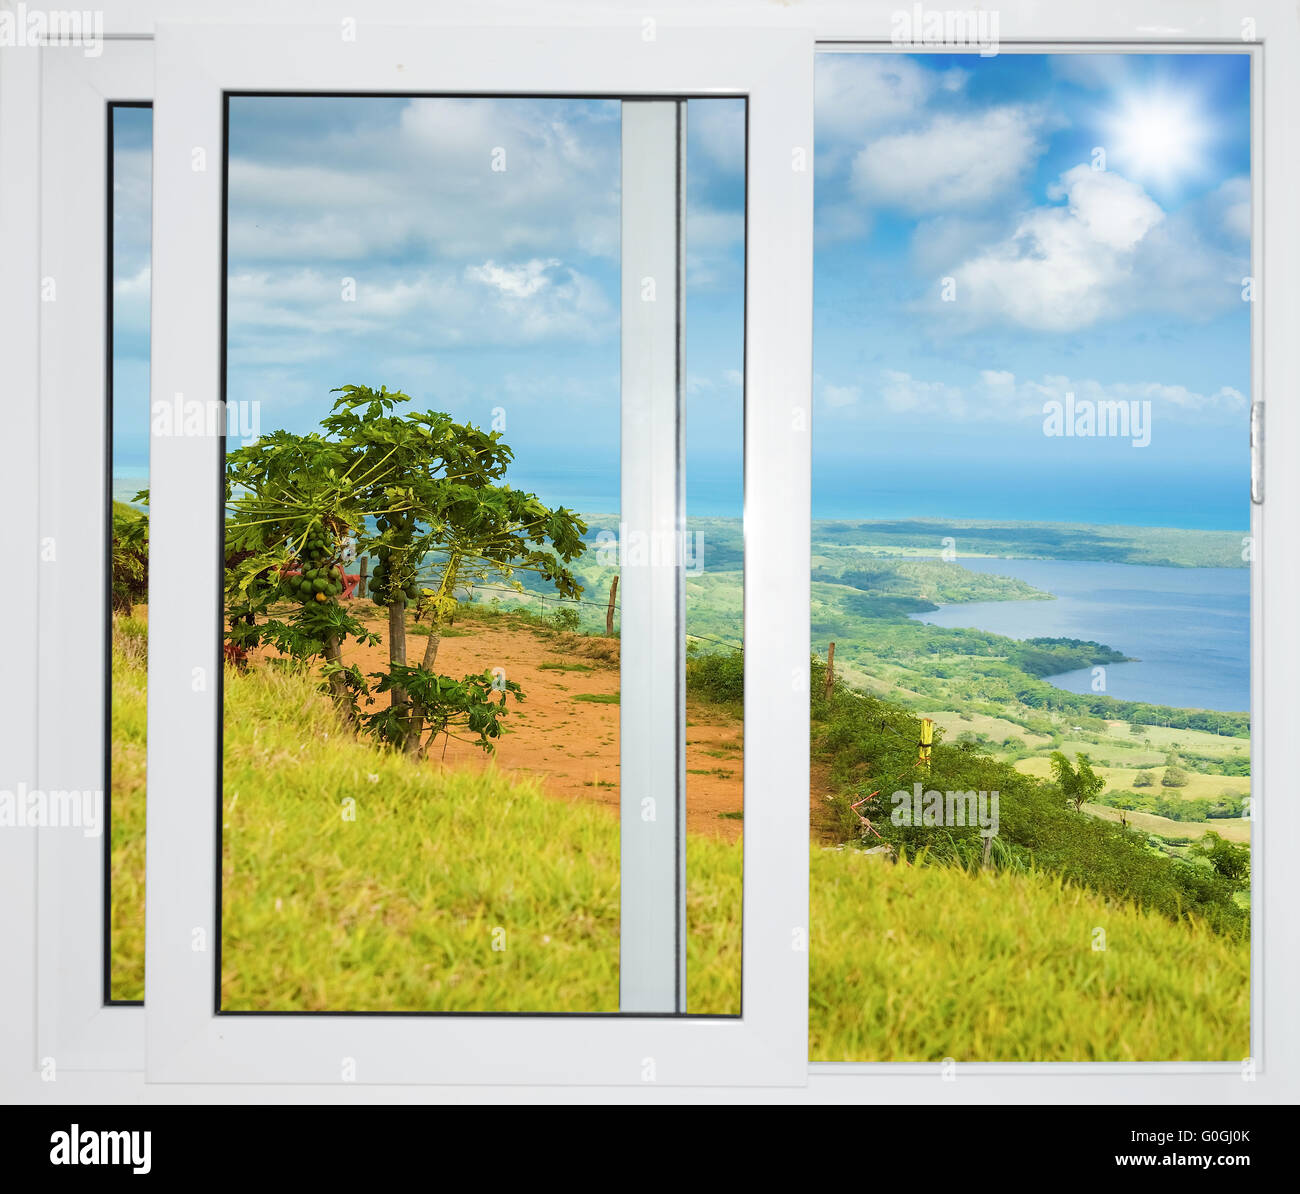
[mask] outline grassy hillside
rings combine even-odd
[[[146,674],[147,626],[142,620],[118,616],[113,622],[112,655],[112,746],[110,799],[111,945],[109,984],[111,996],[118,1000],[142,1000],[144,991],[145,790],[147,698]]]
[[[549,799],[532,783],[510,783],[491,770],[440,772],[376,750],[342,732],[309,678],[266,668],[228,676],[224,886],[223,993],[227,1008],[360,1008],[426,1010],[614,1011],[617,999],[618,821],[606,807]],[[810,1050],[816,1060],[1007,1060],[1236,1059],[1248,1053],[1249,946],[1246,938],[1134,905],[1039,870],[1002,869],[974,875],[956,866],[896,865],[845,848],[813,851],[811,861]],[[139,997],[143,970],[144,690],[142,624],[120,618],[115,637],[113,858],[114,989],[119,998]],[[692,834],[688,841],[689,1007],[694,1012],[734,1013],[739,1002],[741,846]],[[693,658],[690,687],[695,699],[734,705],[741,673],[730,656]],[[939,745],[935,767],[969,752]],[[1029,832],[1012,811],[1009,834]],[[344,819],[347,797],[355,799],[355,820]],[[1095,822],[1075,816],[1075,832]],[[837,723],[821,717],[822,734]]]
[[[616,1011],[618,998],[619,823],[605,806],[548,799],[537,784],[509,782],[493,770],[440,770],[364,744],[342,730],[312,678],[277,667],[226,675],[222,986],[224,1007],[233,1010]],[[144,677],[137,646],[142,625],[119,622],[114,661],[115,756],[113,814],[113,982],[117,998],[139,998],[143,987]],[[695,1013],[739,1013],[741,846],[693,834],[688,845],[688,1008]]]
[[[550,800],[535,783],[510,783],[493,771],[444,771],[377,750],[341,732],[329,707],[302,675],[264,669],[227,676],[223,954],[223,1000],[228,1009],[320,1009],[616,1012],[618,997],[619,833],[618,820],[604,807]],[[688,1008],[696,1013],[733,1014],[739,1011],[740,926],[736,917],[741,849],[712,839],[692,838],[688,855]]]
[[[1243,882],[1226,875],[1202,857],[1171,857],[1135,826],[1128,828],[1074,809],[1060,788],[982,750],[977,742],[959,740],[949,745],[937,731],[929,772],[917,769],[920,720],[901,706],[852,689],[839,680],[828,698],[824,693],[825,666],[814,660],[811,711],[814,772],[824,775],[825,829],[838,840],[884,842],[911,857],[924,850],[936,860],[967,866],[982,858],[984,842],[975,826],[893,824],[893,793],[921,781],[928,790],[999,792],[999,823],[991,860],[1002,869],[1048,871],[1112,899],[1134,903],[1172,919],[1202,921],[1233,937],[1246,933],[1249,919],[1243,908]],[[855,801],[873,826],[866,829],[851,806]]]
[[[1249,943],[1114,903],[1044,873],[970,873],[954,867],[894,865],[851,849],[814,849],[811,862],[813,914],[810,945],[810,1059],[818,1061],[1061,1061],[1238,1060],[1249,1055]]]

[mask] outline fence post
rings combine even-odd
[[[359,579],[356,591],[356,596],[363,599],[366,595],[366,590],[368,570],[368,556],[364,555],[360,558],[359,565]]]
[[[606,637],[612,637],[613,633],[615,610],[615,602],[619,579],[617,574],[613,579],[611,585],[607,611],[605,633]]]
[[[833,641],[829,643],[825,679],[825,684],[824,695],[825,699],[829,701],[833,694],[834,674],[834,668],[833,664],[835,647],[835,643]]]

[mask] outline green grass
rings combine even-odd
[[[445,771],[381,751],[343,731],[312,680],[288,669],[226,672],[225,798],[223,808],[223,1007],[229,1010],[618,1011],[619,821],[606,807],[548,799],[535,784],[508,781],[493,770]],[[144,787],[145,675],[136,635],[119,623],[114,638],[113,936],[112,977],[114,998],[142,998],[144,958]],[[691,836],[687,849],[688,1009],[697,1015],[740,1013],[741,845]]]
[[[897,866],[850,849],[813,849],[810,966],[810,1059],[817,1061],[1067,1061],[1239,1060],[1249,1054],[1249,943],[1117,904],[1040,873],[973,874],[943,866]],[[1105,951],[1093,950],[1097,929],[1105,931]]]
[[[112,732],[110,806],[110,942],[109,991],[114,1000],[142,1000],[144,993],[144,934],[146,699],[146,660],[147,628],[141,620],[124,617],[114,618],[112,641]]]
[[[511,783],[492,770],[440,771],[376,749],[342,731],[306,677],[258,671],[227,675],[222,983],[224,1007],[231,1010],[616,1011],[618,998],[619,822],[605,807],[549,799],[535,783]],[[693,1012],[733,1013],[739,1010],[739,849],[710,840],[691,843],[687,906],[691,927],[688,1005]]]
[[[572,700],[579,702],[607,704],[614,704],[616,705],[620,703],[620,693],[588,693],[576,695]]]
[[[548,799],[534,784],[510,783],[493,772],[441,772],[384,754],[340,731],[327,704],[303,675],[269,670],[227,676],[226,782],[223,883],[223,1006],[232,1009],[615,1011],[618,973],[618,820],[604,807]],[[810,1053],[814,1060],[933,1061],[1237,1060],[1249,1052],[1249,941],[1137,910],[1039,873],[973,874],[942,866],[897,866],[847,850],[814,850],[811,858]],[[113,991],[116,998],[139,998],[143,989],[144,671],[138,631],[120,621],[114,638]],[[741,845],[688,836],[688,1007],[697,1014],[739,1011]],[[344,797],[355,799],[356,820],[343,820]],[[1097,928],[1106,932],[1106,951],[1092,949]]]

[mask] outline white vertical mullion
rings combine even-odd
[[[624,1012],[681,1013],[686,1011],[685,963],[684,596],[680,549],[684,527],[683,422],[684,100],[624,101],[622,105],[621,580],[620,808],[621,836],[620,1009]]]

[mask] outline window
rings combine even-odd
[[[990,45],[935,45],[924,12],[777,5],[736,13],[631,15],[598,5],[515,29],[390,0],[384,19],[190,27],[188,0],[111,11],[95,47],[35,45],[0,27],[0,369],[8,396],[9,706],[0,724],[0,866],[11,902],[7,1020],[28,1066],[7,1068],[29,1101],[59,1100],[215,1097],[216,1083],[364,1083],[381,1100],[408,1084],[807,1085],[812,1098],[899,1102],[900,1085],[973,1101],[1033,1099],[1282,1101],[1294,1070],[1287,1016],[1264,1013],[1292,983],[1287,851],[1297,813],[1282,787],[1292,708],[1294,443],[1296,237],[1290,148],[1297,43],[1293,12],[1207,16],[1183,30],[1145,2],[1000,14],[943,14]],[[355,442],[383,430],[378,412],[330,433],[333,386],[347,381],[410,393],[396,408],[499,434],[512,459],[435,518],[441,541],[366,509],[300,520],[256,541],[256,449],[324,433],[341,461],[380,463]],[[539,552],[584,523],[573,558],[480,565],[435,612],[453,528],[534,502],[552,513]],[[148,599],[112,614],[112,560],[148,515]],[[365,633],[304,651],[291,635],[325,607],[355,614]],[[556,147],[535,205],[505,202],[531,137]],[[302,468],[280,493],[298,506],[329,471]],[[147,621],[147,808],[138,716]],[[394,505],[437,498],[412,467]],[[549,356],[536,313],[569,328]],[[390,134],[425,119],[421,153]],[[133,445],[148,385],[152,437]],[[461,818],[477,796],[500,816]]]
[[[152,111],[146,103],[109,104],[110,269],[108,359],[110,591],[109,595],[110,649],[108,708],[109,763],[105,791],[106,909],[106,1003],[142,1002],[144,990],[144,876],[147,703],[148,513],[143,498],[148,486],[149,392],[149,256]]]
[[[689,80],[714,57],[704,36],[631,78],[599,68],[616,36],[592,35],[541,60],[521,41],[486,58],[430,40],[419,71],[395,75],[389,38],[342,48],[324,36],[296,74],[271,42],[253,53],[235,36],[170,32],[160,45],[155,294],[177,320],[155,329],[154,386],[179,416],[153,439],[154,653],[183,694],[154,754],[149,851],[151,1076],[271,1074],[494,1080],[509,1072],[571,1074],[575,1047],[597,1031],[556,1013],[616,1014],[582,1064],[619,1082],[698,1073],[751,1047],[749,1073],[799,1073],[803,1030],[792,1020],[769,1036],[778,1004],[802,1019],[802,894],[777,861],[801,870],[797,839],[745,841],[745,901],[782,905],[780,937],[739,924],[739,845],[709,839],[686,861],[687,755],[702,718],[684,705],[685,609],[682,309],[719,244],[732,289],[714,305],[731,343],[712,349],[732,413],[699,411],[706,437],[745,413],[744,452],[751,468],[789,434],[798,344],[755,335],[780,309],[754,297],[764,273],[807,248],[788,236],[756,253],[747,237],[802,201],[809,181],[772,150],[802,132],[798,105],[772,106],[765,131],[748,121],[749,162],[763,140],[771,206],[744,182],[745,97],[782,91],[793,46],[761,37],[724,88],[737,99],[695,98]],[[780,681],[793,705],[802,656],[776,630],[800,592],[791,579],[748,602],[731,638],[751,651],[733,684]],[[730,538],[730,591],[802,540],[796,495],[769,490],[745,509],[782,506],[766,533]],[[720,212],[692,248],[688,134],[694,112],[707,136],[695,159],[717,158]],[[227,480],[222,576],[213,575],[204,522],[170,520],[203,492],[222,460]],[[223,803],[207,802],[203,750],[172,756],[168,742],[203,740],[224,704]],[[213,343],[201,309],[221,240],[225,186],[225,341]],[[774,773],[756,789],[750,733],[745,804],[799,822]],[[224,370],[224,439],[185,432],[185,415],[217,397]],[[225,692],[218,693],[205,611],[221,587]],[[622,684],[606,663],[605,619],[613,577]],[[740,442],[721,447],[735,517]],[[533,746],[509,755],[498,725],[530,728]],[[528,98],[491,98],[481,62]],[[718,1016],[682,1039],[672,1019],[696,1010]],[[422,401],[389,400],[381,389],[396,371]],[[157,796],[183,768],[194,800]],[[499,770],[482,770],[478,741],[502,745]],[[429,645],[439,635],[434,665],[421,673],[410,644]],[[621,834],[599,801],[618,782]],[[347,600],[364,560],[370,603]],[[510,1031],[464,1017],[520,1013]],[[221,850],[220,904],[203,875]],[[619,401],[610,337],[621,321]],[[735,743],[739,703],[732,695],[723,729]],[[165,298],[175,284],[194,297],[181,309]],[[170,223],[162,196],[187,193]],[[575,776],[585,790],[544,796]],[[393,1051],[397,1023],[416,1047]],[[527,518],[545,532],[520,543]],[[559,329],[562,354],[538,332]],[[710,103],[733,109],[711,126]],[[353,720],[360,738],[325,719]],[[617,871],[618,935],[610,910]]]
[[[739,813],[737,700],[694,702],[684,726],[674,656],[665,659],[666,710],[653,688],[620,685],[621,628],[640,636],[706,561],[716,527],[731,545],[730,601],[690,659],[704,675],[724,648],[734,686],[743,682],[740,505],[743,284],[744,100],[641,101],[503,98],[239,95],[228,98],[224,754],[221,1011],[739,1012],[741,858],[738,831],[720,841],[716,800]],[[696,400],[701,444],[733,467],[727,520],[691,532],[680,560],[662,559],[635,527],[659,478],[640,468],[620,483],[620,421],[625,455],[662,434],[666,468],[680,474],[686,394],[710,388],[710,404]],[[680,377],[679,312],[697,288],[730,308],[725,340],[697,316],[699,358],[722,361],[716,376]],[[688,206],[688,178],[742,192],[736,213]],[[663,715],[680,748],[726,746],[727,769],[698,749],[685,762],[642,726]],[[674,824],[708,782],[703,836]],[[620,263],[626,317],[623,416],[619,419]],[[689,839],[702,897],[683,878],[681,852]],[[620,860],[619,804],[634,812]],[[640,313],[664,329],[638,340]],[[634,678],[661,664],[644,658],[628,669]]]

